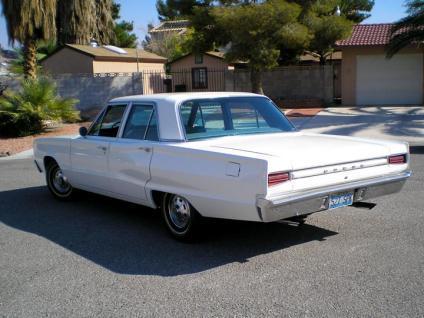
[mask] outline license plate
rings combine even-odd
[[[344,193],[334,194],[330,195],[329,200],[329,209],[334,209],[346,206],[352,205],[353,203],[353,196],[354,196],[353,192],[347,192],[349,193]]]

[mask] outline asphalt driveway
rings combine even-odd
[[[414,106],[356,107],[340,107],[326,108],[313,117],[293,118],[291,119],[299,129],[308,132],[313,132],[340,135],[349,135],[349,136],[408,141],[412,145],[424,145],[424,106]]]
[[[76,201],[64,203],[54,200],[45,188],[43,179],[29,160],[0,161],[0,316],[9,317],[156,316],[179,317],[217,316],[246,317],[272,316],[343,317],[423,317],[424,311],[424,147],[412,147],[412,166],[414,174],[401,193],[376,200],[378,206],[371,211],[351,208],[345,208],[313,215],[302,228],[283,224],[262,224],[238,222],[213,222],[206,228],[203,240],[195,244],[184,244],[176,242],[167,236],[158,216],[152,210],[91,194],[83,194]]]

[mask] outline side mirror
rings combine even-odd
[[[88,131],[86,127],[80,127],[79,130],[79,134],[83,137],[85,137],[87,135]]]

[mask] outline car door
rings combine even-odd
[[[133,103],[127,117],[125,126],[122,130],[120,138],[110,142],[109,161],[109,168],[113,184],[114,192],[119,194],[127,200],[135,202],[142,202],[146,200],[146,194],[145,187],[150,178],[150,163],[153,152],[154,144],[159,141],[158,134],[156,112],[153,104],[139,103]]]
[[[112,190],[108,168],[108,157],[110,142],[115,140],[121,127],[121,123],[127,104],[119,104],[117,105],[109,105],[96,120],[90,128],[87,135],[73,140],[71,144],[72,183],[94,191],[111,192]]]

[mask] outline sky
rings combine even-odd
[[[144,39],[144,37],[147,32],[147,24],[150,23],[158,24],[157,12],[155,6],[156,0],[117,0],[117,2],[121,4],[121,19],[134,22],[134,30],[138,37],[140,42]],[[405,8],[404,6],[405,0],[375,0],[375,5],[371,13],[371,17],[364,21],[363,23],[383,23],[394,22],[405,16]],[[0,15],[0,44],[4,49],[9,47],[4,16]],[[0,12],[2,12],[1,3],[0,5]]]

